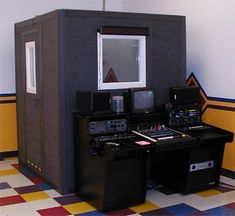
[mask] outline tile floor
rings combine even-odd
[[[103,213],[98,211],[87,203],[83,201],[74,194],[63,196],[54,190],[48,185],[32,174],[25,168],[19,167],[17,158],[12,158],[0,162],[0,216],[65,216],[69,215],[90,216],[123,216],[127,215],[132,216],[235,216],[235,180],[221,176],[219,187],[214,189],[198,193],[188,195],[184,195],[175,193],[171,193],[163,188],[156,190],[152,189],[148,190],[147,195],[146,202],[140,205],[117,211]]]

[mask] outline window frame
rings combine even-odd
[[[35,94],[37,94],[36,71],[36,45],[35,41],[30,41],[25,43],[25,52],[26,76],[26,93]]]
[[[98,66],[98,90],[121,89],[147,87],[146,86],[146,36],[144,35],[124,35],[106,34],[102,34],[98,32],[97,35],[97,46]],[[127,82],[114,82],[106,83],[108,82],[103,82],[103,39],[129,39],[138,40],[139,42],[139,51],[138,62],[139,60],[138,69],[138,73],[139,81]]]

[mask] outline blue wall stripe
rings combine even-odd
[[[224,98],[212,97],[208,97],[209,100],[217,101],[222,102],[226,102],[235,103],[235,99]]]
[[[16,93],[9,93],[5,94],[0,94],[0,97],[5,97],[16,96]]]

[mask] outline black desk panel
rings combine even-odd
[[[187,134],[197,139],[197,145],[191,148],[174,150],[160,153],[155,155],[151,160],[150,179],[157,183],[162,184],[178,192],[185,193],[191,193],[209,189],[218,186],[220,177],[220,172],[222,165],[224,149],[225,143],[233,141],[233,133],[207,124],[201,123],[202,124],[186,127],[173,128]]]
[[[156,145],[151,142],[139,137],[132,133],[127,131],[121,131],[125,126],[120,124],[120,119],[124,119],[122,115],[100,116],[96,117],[90,116],[74,115],[74,122],[75,146],[75,173],[76,177],[75,182],[76,192],[78,196],[85,200],[100,210],[106,211],[124,208],[145,202],[146,188],[147,158],[149,153]],[[99,128],[94,129],[94,125],[99,126]],[[140,145],[136,143],[143,143],[148,145]],[[96,133],[97,130],[104,132]]]

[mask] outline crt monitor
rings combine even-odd
[[[136,113],[147,113],[154,112],[155,110],[155,93],[153,89],[148,89],[144,88],[146,89],[129,89],[128,93],[125,95],[127,95],[125,98],[125,106],[129,112]]]

